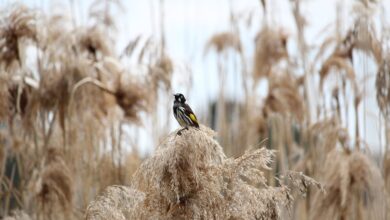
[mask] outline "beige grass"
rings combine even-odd
[[[255,8],[241,12],[231,11],[230,29],[214,33],[206,43],[205,53],[212,49],[216,52],[219,85],[209,85],[218,88],[218,100],[210,100],[217,105],[216,120],[218,136],[205,125],[199,130],[189,129],[180,136],[167,130],[171,116],[172,88],[180,77],[189,78],[188,92],[192,93],[193,70],[180,68],[182,61],[169,56],[170,46],[164,20],[164,0],[159,3],[160,31],[157,36],[129,36],[130,42],[117,54],[115,27],[116,13],[122,8],[119,1],[105,1],[97,0],[90,9],[88,21],[81,25],[74,21],[74,15],[49,14],[17,4],[1,9],[0,17],[0,218],[13,219],[245,219],[389,219],[389,152],[390,140],[389,105],[388,29],[378,15],[386,13],[388,9],[379,10],[382,3],[377,1],[356,1],[351,9],[351,23],[342,20],[340,16],[345,9],[337,8],[337,19],[319,35],[327,35],[323,41],[312,45],[305,37],[310,18],[305,14],[307,2],[298,0],[290,2],[297,33],[291,34],[276,21],[272,1],[261,1],[263,9]],[[380,131],[377,135],[382,151],[376,152],[361,133],[362,129],[369,130],[366,118],[376,118]],[[137,152],[141,127],[147,132],[156,149],[152,154],[141,158]],[[225,95],[231,66],[243,85],[237,85],[237,92],[245,95],[234,101]],[[371,77],[371,69],[364,65],[362,70],[357,70],[356,52],[377,65],[375,88],[365,82]],[[212,116],[207,110],[209,103],[205,101],[196,111],[199,121],[203,123]],[[259,81],[269,85],[265,98],[258,96]],[[373,91],[377,96],[377,104],[368,101]],[[261,21],[257,28],[249,21],[260,17]],[[35,57],[30,57],[27,48],[39,51]],[[380,112],[370,112],[372,105],[378,105]],[[379,33],[373,20],[383,26]],[[308,186],[322,187],[326,193]],[[290,50],[293,45],[298,45],[298,51]],[[255,30],[258,35],[247,38]]]
[[[317,193],[314,204],[311,219],[386,219],[386,196],[383,192],[384,184],[380,171],[370,160],[367,156],[359,152],[348,152],[333,150],[328,156],[322,171],[323,175],[323,181],[327,192],[325,196]]]
[[[202,125],[200,130],[191,128],[180,135],[175,132],[171,133],[157,148],[154,154],[142,163],[140,167],[134,175],[131,187],[109,187],[103,195],[89,205],[86,215],[88,219],[103,219],[109,216],[113,219],[248,219],[276,219],[280,217],[282,208],[290,205],[292,198],[290,194],[290,190],[287,186],[273,187],[268,186],[264,175],[265,171],[270,169],[269,165],[275,152],[263,148],[247,152],[239,158],[227,158],[224,154],[222,148],[213,138],[213,131]],[[303,191],[312,183],[319,185],[309,178],[292,173],[287,175]]]

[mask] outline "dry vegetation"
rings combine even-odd
[[[213,138],[213,132],[202,126],[201,130],[191,129],[179,136],[174,132],[170,134],[156,150],[154,154],[143,162],[133,177],[130,187],[120,186],[110,187],[100,196],[87,207],[86,219],[277,219],[281,216],[283,208],[291,206],[293,198],[290,192],[290,188],[282,182],[280,186],[274,187],[268,185],[264,173],[269,167],[274,152],[263,148],[247,152],[240,157],[234,159],[226,157],[221,146]],[[301,174],[293,173],[296,175],[289,174],[285,182],[295,182],[294,187],[306,190],[309,185],[315,185],[321,188],[320,184]]]
[[[356,1],[352,10],[353,22],[343,24],[339,17],[333,25],[335,31],[324,31],[327,35],[319,45],[311,45],[305,40],[306,21],[301,9],[303,3],[299,0],[290,1],[291,13],[296,25],[296,37],[274,24],[269,9],[273,1],[259,1],[261,8],[238,13],[231,11],[231,30],[217,33],[205,44],[205,54],[215,52],[220,82],[215,114],[206,116],[216,119],[215,132],[206,126],[187,130],[181,135],[154,127],[151,133],[156,144],[155,151],[147,158],[141,159],[132,143],[137,132],[128,132],[128,127],[139,129],[146,118],[157,124],[158,116],[166,106],[159,106],[164,97],[170,96],[175,65],[167,53],[163,18],[159,39],[134,37],[120,54],[115,51],[115,19],[110,8],[121,7],[119,1],[98,1],[91,7],[88,26],[76,25],[73,19],[61,14],[46,14],[19,4],[10,5],[2,9],[0,18],[0,217],[7,219],[256,219],[390,219],[390,78],[389,31],[382,20],[379,32],[373,18],[381,6],[379,1]],[[358,115],[367,115],[365,102],[370,92],[375,92],[379,112],[376,117],[380,126],[380,146],[369,146],[361,130],[368,125]],[[238,57],[243,96],[239,102],[231,103],[225,95],[226,75],[231,57]],[[370,74],[367,67],[361,71],[356,68],[357,52],[377,65],[375,74]],[[242,34],[254,28],[258,30],[251,43],[253,54],[245,46]],[[268,83],[268,93],[263,99],[256,91],[261,81]],[[367,89],[366,80],[375,76],[375,89]],[[253,27],[255,14],[263,15],[259,27]],[[297,51],[289,51],[288,43],[297,45]],[[363,79],[358,73],[364,71]]]

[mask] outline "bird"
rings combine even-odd
[[[188,127],[192,127],[199,128],[199,124],[196,116],[188,104],[186,104],[186,99],[183,94],[179,93],[174,94],[175,99],[173,106],[173,113],[175,118],[183,129],[179,130],[177,134],[181,135],[181,131],[184,129],[188,129]]]

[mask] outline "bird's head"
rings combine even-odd
[[[182,103],[185,103],[186,101],[186,100],[183,94],[179,93],[176,93],[175,95],[174,93],[175,101]]]

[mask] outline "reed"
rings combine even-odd
[[[335,6],[337,16],[332,24],[319,33],[319,43],[308,42],[306,34],[309,17],[303,9],[307,2],[298,0],[289,1],[296,35],[278,24],[272,12],[272,1],[261,0],[258,8],[230,12],[230,28],[211,35],[202,48],[194,48],[205,60],[214,58],[219,82],[217,98],[209,103],[203,102],[204,114],[198,114],[202,128],[184,130],[181,136],[168,130],[171,113],[171,97],[177,74],[192,79],[192,71],[181,72],[177,64],[181,62],[170,56],[167,31],[165,1],[159,1],[158,8],[159,32],[152,36],[133,36],[125,47],[117,51],[116,13],[123,8],[120,1],[98,0],[91,5],[87,23],[78,25],[74,17],[59,13],[47,14],[39,9],[32,9],[20,4],[13,4],[1,9],[0,18],[0,217],[9,220],[38,219],[210,219],[390,219],[390,101],[389,32],[384,19],[376,19],[389,11],[379,1],[356,1],[350,9]],[[146,130],[155,148],[151,155],[139,156],[139,131]],[[234,99],[226,95],[228,74],[237,74],[242,83],[236,87],[244,96]],[[379,146],[369,146],[366,134],[372,124],[366,122],[367,117],[376,118],[379,129]],[[350,11],[351,23],[341,20],[342,10]],[[261,85],[268,85],[267,95],[261,97],[258,91]],[[367,66],[367,59],[377,68],[373,74]],[[246,36],[254,31],[253,41],[247,42]],[[371,78],[376,80],[372,86],[367,83]],[[214,123],[207,123],[204,118],[209,118]],[[376,103],[369,100],[374,94]],[[198,92],[189,87],[188,92]]]

